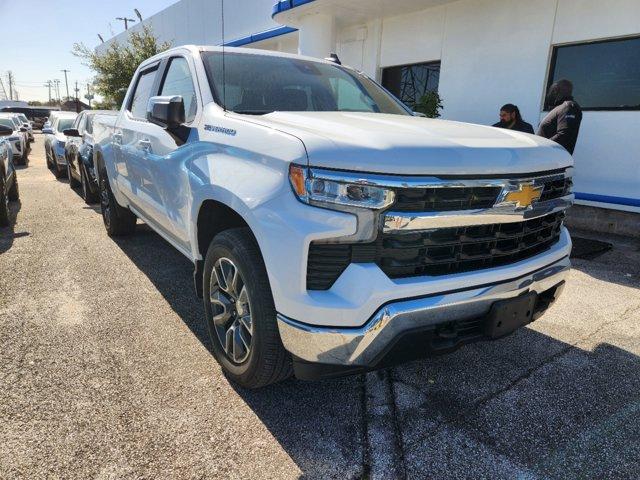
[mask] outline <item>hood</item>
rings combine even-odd
[[[560,146],[554,142],[533,135],[486,126],[419,117],[385,114],[345,112],[274,112],[260,117],[251,117],[251,121],[291,134],[299,138],[305,145],[310,166],[368,172],[411,175],[449,175],[531,173],[568,167],[573,163],[571,156]]]

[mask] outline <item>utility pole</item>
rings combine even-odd
[[[9,100],[13,100],[13,85],[15,80],[12,72],[8,70],[7,75],[9,91]]]
[[[135,19],[133,19],[125,17],[116,17],[116,20],[119,20],[124,22],[125,30],[128,30],[128,22],[135,23]]]
[[[8,99],[7,94],[5,89],[4,84],[1,77],[0,78],[0,94],[1,92],[0,99],[2,100],[6,100]]]
[[[60,96],[59,84],[60,86],[60,80],[58,79],[54,79],[54,80],[56,95],[58,103],[62,102],[61,101]]]
[[[51,94],[52,82],[51,80],[47,80],[47,81],[45,84],[46,87],[48,87],[48,103],[51,104]]]
[[[91,109],[91,102],[93,98],[93,96],[91,93],[90,85],[88,82],[86,86],[87,88],[87,93],[85,97],[88,101],[89,108]]]
[[[76,112],[77,113],[79,113],[80,112],[78,95],[79,89],[77,79],[75,82],[75,90],[74,88],[75,94]]]
[[[62,72],[64,72],[65,77],[66,91],[66,95],[68,101],[70,97],[69,93],[68,82],[67,73],[71,72],[69,71],[71,70],[63,69]]]

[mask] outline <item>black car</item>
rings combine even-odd
[[[71,188],[82,187],[82,196],[86,203],[94,203],[98,201],[98,186],[93,161],[93,120],[96,115],[118,115],[117,111],[93,110],[85,110],[78,114],[72,127],[63,131],[67,138],[67,142],[65,146],[65,157],[67,161],[67,175],[69,179],[69,184]]]
[[[9,225],[9,202],[19,200],[19,195],[16,171],[13,161],[13,153],[11,143],[6,139],[14,133],[13,128],[8,126],[0,125],[0,227]]]

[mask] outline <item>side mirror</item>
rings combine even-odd
[[[24,127],[20,127],[20,132],[24,132],[23,133],[28,131],[26,127],[22,126]]]
[[[77,129],[73,128],[71,128],[63,130],[63,134],[68,137],[81,137],[81,135]]]
[[[43,127],[42,132],[44,134],[53,134],[53,129],[50,127]]]
[[[0,136],[8,136],[12,135],[13,131],[13,129],[4,125],[0,125]]]
[[[185,110],[183,96],[176,96],[154,96],[149,99],[147,109],[147,120],[152,123],[157,125],[169,131],[178,129],[185,121]]]

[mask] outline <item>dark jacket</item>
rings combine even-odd
[[[569,153],[573,154],[577,140],[582,117],[582,111],[579,105],[574,101],[572,97],[568,97],[551,110],[542,121],[538,129],[537,135],[553,140],[564,147]]]
[[[533,134],[534,132],[532,125],[522,120],[518,120],[520,121],[516,121],[512,127],[509,127],[508,124],[504,123],[501,121],[497,123],[493,124],[493,127],[508,129]]]

